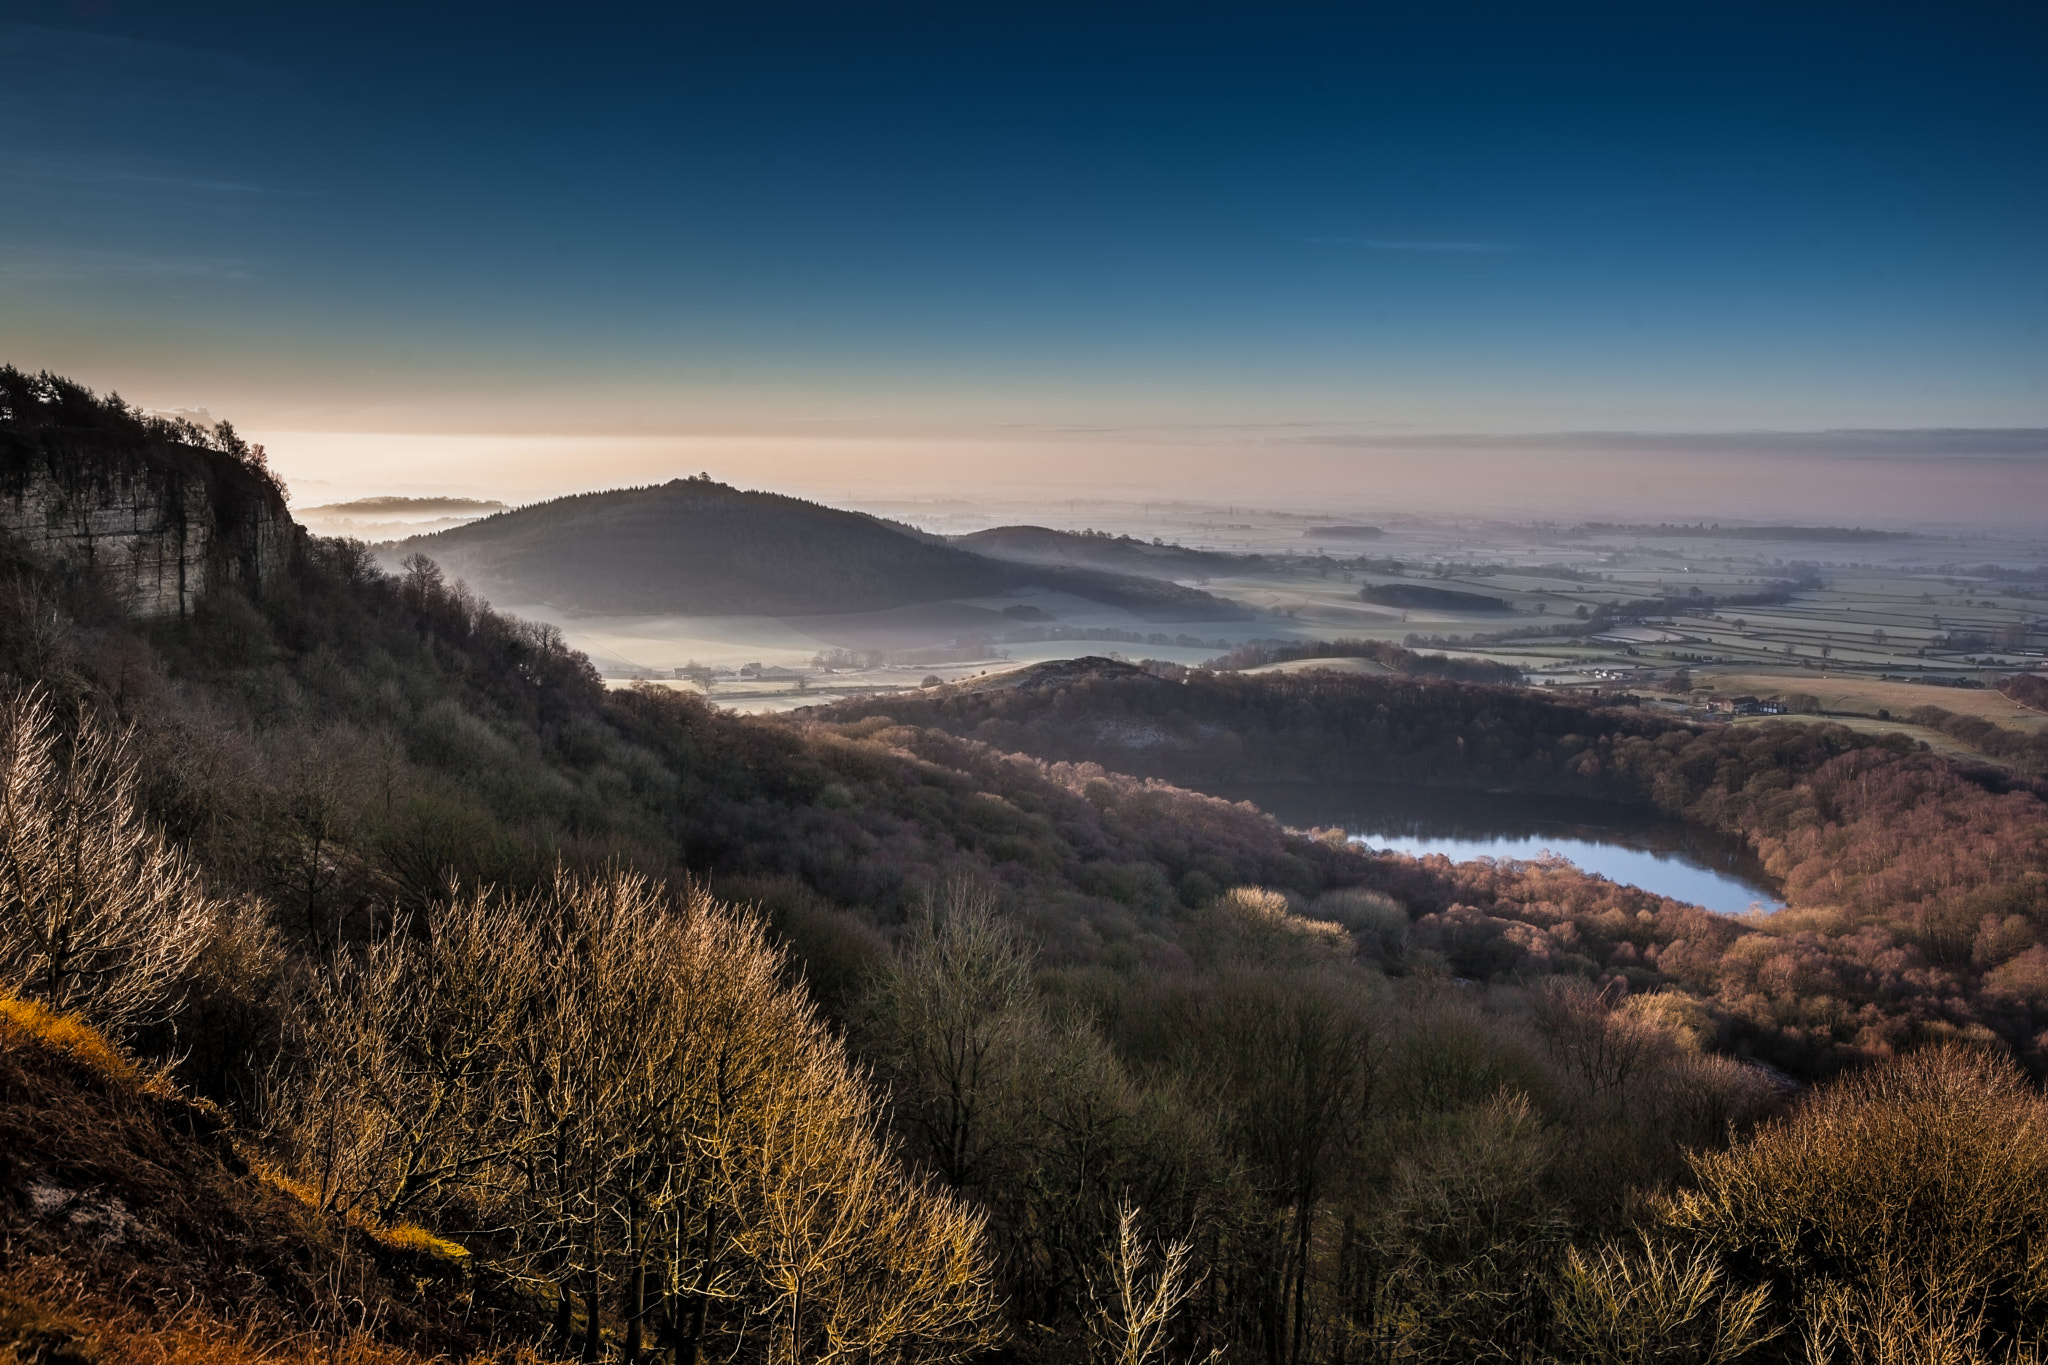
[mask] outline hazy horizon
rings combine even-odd
[[[883,501],[964,501],[1039,506],[1067,501],[1228,503],[1373,515],[1450,515],[1577,520],[1611,516],[2015,532],[2036,528],[2048,499],[2048,432],[2025,429],[1993,432],[1637,433],[1350,438],[1243,433],[964,433],[906,436],[713,434],[621,436],[257,432],[301,507],[382,494],[488,496],[516,503],[707,473],[722,481],[849,507]]]

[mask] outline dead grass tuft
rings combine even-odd
[[[54,1309],[37,1297],[0,1285],[0,1365],[95,1365],[102,1357],[93,1343],[91,1327],[74,1314]]]
[[[407,1223],[371,1230],[371,1234],[382,1246],[394,1251],[430,1257],[437,1260],[458,1264],[466,1262],[472,1253],[458,1244],[438,1236],[414,1224]]]
[[[0,1275],[0,1365],[428,1365],[450,1359],[383,1342],[356,1326],[316,1331],[264,1317],[222,1316],[190,1300],[146,1309],[90,1288],[78,1273],[49,1258],[25,1258]],[[524,1347],[465,1354],[468,1365],[537,1365],[539,1357]]]

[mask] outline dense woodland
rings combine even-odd
[[[149,412],[127,403],[117,392],[101,396],[70,380],[44,372],[32,376],[11,365],[0,365],[0,449],[10,466],[45,450],[62,450],[66,457],[88,462],[139,450],[179,459],[181,452],[217,453],[282,491],[269,467],[264,446],[245,441],[226,419],[205,428],[186,418]]]
[[[189,620],[129,621],[87,582],[13,559],[0,582],[0,1137],[0,1327],[38,1312],[47,1340],[128,1341],[107,1358],[408,1360],[435,1353],[753,1361],[1258,1361],[2035,1360],[2048,1299],[2048,1121],[2037,1087],[2048,1023],[2048,815],[2031,783],[1827,725],[1695,728],[1510,690],[1411,677],[1251,676],[1081,661],[982,689],[944,689],[777,719],[735,717],[650,685],[611,693],[555,633],[496,614],[425,558],[387,576],[359,544],[308,541],[289,580],[256,602],[222,593]],[[1340,775],[1554,791],[1644,803],[1750,842],[1792,906],[1773,918],[1722,917],[1551,865],[1376,858],[1193,790],[1222,772],[1238,780]]]
[[[1511,605],[1503,599],[1491,595],[1422,584],[1401,582],[1366,586],[1359,591],[1360,600],[1381,605],[1419,609],[1499,613],[1512,611]]]

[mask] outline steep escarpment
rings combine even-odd
[[[61,380],[0,369],[0,531],[23,557],[46,571],[93,575],[124,609],[143,617],[184,616],[208,593],[228,587],[257,596],[283,576],[299,535],[276,482],[262,466],[260,448],[246,447],[231,431],[209,433],[187,424],[151,418]]]

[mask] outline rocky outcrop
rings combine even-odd
[[[132,613],[143,617],[185,616],[209,593],[229,586],[256,597],[284,576],[300,535],[274,482],[227,454],[168,441],[139,440],[117,431],[47,429],[21,432],[0,431],[0,530],[26,558],[49,570],[94,575]]]

